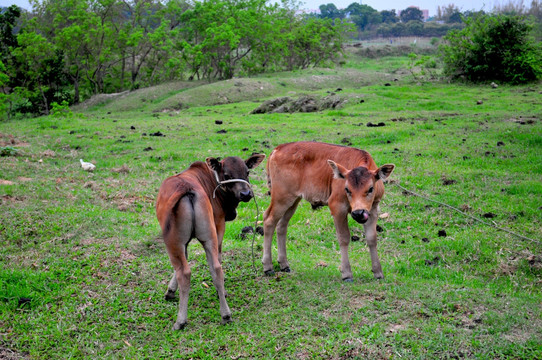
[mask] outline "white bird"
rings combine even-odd
[[[84,162],[81,158],[80,161],[82,168],[86,171],[94,171],[96,167],[94,164],[88,162]]]

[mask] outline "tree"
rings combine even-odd
[[[9,116],[8,99],[9,95],[6,90],[5,87],[9,81],[9,76],[5,73],[6,69],[2,61],[0,59],[0,89],[2,90],[0,93],[0,118],[2,118],[4,114],[7,114],[9,118]]]
[[[333,3],[330,3],[326,5],[324,4],[320,5],[319,10],[320,8],[320,16],[321,18],[334,19],[343,19],[344,17],[344,12],[338,9],[337,8]]]
[[[15,90],[29,100],[29,105],[22,107],[22,111],[45,114],[49,114],[50,106],[52,102],[60,103],[65,100],[67,94],[65,90],[66,80],[63,71],[63,55],[61,50],[57,49],[42,35],[35,32],[22,32],[17,39],[20,46],[13,51],[14,55],[17,59],[17,61],[23,68],[20,73],[24,76],[20,81],[21,86]]]
[[[416,7],[409,7],[406,9],[400,12],[400,18],[403,23],[407,23],[410,21],[423,21],[423,12],[419,9]]]
[[[351,3],[344,11],[344,13],[349,15],[351,20],[357,27],[360,31],[364,31],[372,25],[376,25],[382,23],[382,18],[380,13],[375,9],[367,5],[362,5],[358,3]]]
[[[0,13],[0,54],[2,59],[6,59],[9,55],[11,50],[9,49],[12,48],[17,47],[17,39],[14,33],[14,28],[18,19],[21,15],[21,9],[15,5],[13,5]]]
[[[453,4],[448,5],[441,8],[439,5],[437,8],[437,19],[445,22],[446,23],[461,23],[462,21],[462,15],[458,7]]]
[[[396,23],[400,20],[399,19],[397,15],[395,10],[384,10],[380,12],[383,24],[384,23],[391,24]]]
[[[464,78],[472,82],[497,81],[515,83],[522,83],[536,80],[542,78],[542,47],[529,36],[532,27],[523,17],[508,15],[482,15],[466,19],[466,25],[464,29],[450,32],[445,38],[448,43],[442,47],[445,74],[453,78]]]

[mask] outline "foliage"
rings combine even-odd
[[[70,118],[74,115],[69,106],[69,104],[67,101],[63,101],[61,104],[55,103],[57,102],[52,102],[51,107],[51,115],[55,118]]]
[[[10,52],[10,48],[17,46],[17,40],[14,31],[17,21],[21,14],[21,10],[17,5],[12,5],[4,11],[0,11],[0,59],[4,60],[8,57]]]
[[[16,148],[12,146],[3,146],[1,147],[0,148],[0,155],[1,157],[8,156],[16,156],[19,150]]]
[[[408,55],[409,59],[408,69],[412,76],[414,80],[420,82],[424,82],[427,80],[433,80],[437,78],[436,70],[437,66],[436,60],[432,56],[424,55],[420,56],[415,53],[411,53]]]
[[[3,118],[3,115],[8,113],[8,97],[9,95],[5,92],[4,88],[9,80],[9,76],[5,73],[6,69],[2,61],[0,59],[0,89],[2,89],[2,92],[0,92],[0,118]]]
[[[399,20],[398,16],[396,14],[395,10],[384,10],[382,11],[381,12],[382,22],[385,23],[397,23]]]
[[[484,15],[466,19],[466,26],[463,30],[453,31],[445,37],[447,44],[442,45],[443,60],[445,65],[445,74],[453,78],[463,78],[469,81],[497,81],[513,83],[522,83],[536,80],[542,76],[542,47],[534,42],[529,35],[532,26],[522,17],[509,15]]]
[[[463,26],[459,24],[439,24],[435,22],[429,22],[411,21],[407,23],[382,24],[376,29],[376,33],[381,36],[386,37],[416,36],[433,37],[441,37],[445,35],[450,31],[455,29],[458,30],[463,28]]]
[[[402,22],[407,23],[411,21],[423,21],[423,13],[419,8],[411,6],[400,12],[400,18]]]
[[[341,19],[345,17],[345,15],[344,11],[338,9],[335,4],[331,3],[327,3],[329,4],[323,4],[319,6],[320,14],[321,18],[334,19]]]
[[[13,39],[6,38],[2,44],[3,58],[9,80],[5,90],[16,93],[27,101],[20,101],[10,110],[38,114],[49,114],[52,102],[75,104],[94,95],[131,90],[176,79],[229,79],[238,74],[253,74],[266,71],[289,70],[330,63],[340,55],[346,27],[343,23],[313,18],[309,20],[297,15],[288,3],[270,5],[264,0],[229,0],[217,1],[151,0],[135,1],[113,0],[61,0],[57,1],[33,1],[32,14],[25,14],[20,28]],[[2,34],[9,34],[19,13],[12,11],[0,18]]]
[[[352,3],[344,11],[350,15],[351,21],[356,25],[358,29],[362,31],[372,25],[383,23],[382,14],[373,8],[369,6],[356,3]]]
[[[436,19],[442,21],[446,23],[461,23],[462,21],[462,15],[459,8],[453,4],[451,4],[442,7],[440,6],[437,7],[437,14]]]

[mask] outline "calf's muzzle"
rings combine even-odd
[[[351,214],[352,218],[357,222],[362,224],[366,222],[369,218],[369,212],[366,210],[355,210],[351,212]]]
[[[249,190],[243,191],[240,192],[240,200],[244,202],[248,202],[253,197],[252,192],[250,189]]]

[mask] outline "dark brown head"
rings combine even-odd
[[[240,179],[248,182],[249,170],[254,168],[260,164],[266,156],[263,154],[255,154],[244,160],[238,157],[228,157],[220,161],[218,159],[210,157],[205,160],[210,169],[216,173],[220,182],[236,179]],[[222,189],[234,196],[239,201],[248,202],[254,196],[248,184],[240,181],[238,182],[223,183]]]
[[[332,169],[335,179],[345,179],[345,193],[350,205],[352,218],[359,223],[365,223],[369,218],[369,213],[372,208],[375,197],[377,191],[375,186],[378,180],[385,180],[393,171],[396,165],[388,164],[382,166],[376,170],[372,171],[362,166],[349,170],[331,160],[327,160]]]

